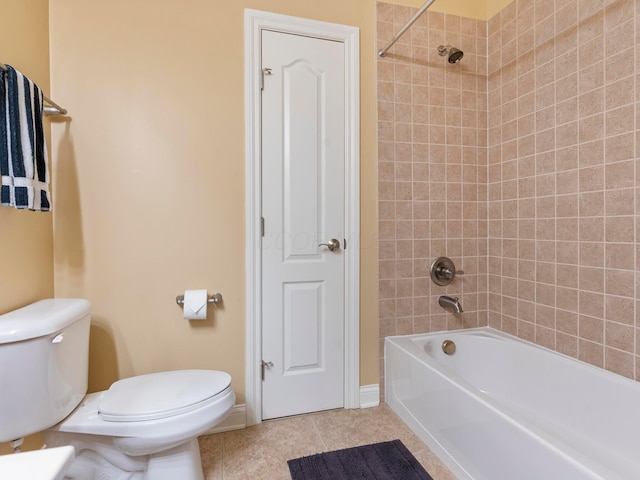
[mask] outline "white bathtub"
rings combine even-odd
[[[492,329],[485,328],[386,338],[385,344],[385,401],[447,465],[459,479],[490,480],[576,480],[580,479],[623,480],[640,480],[640,383],[606,371]],[[446,356],[441,347],[445,339],[454,341],[457,348],[454,354]]]

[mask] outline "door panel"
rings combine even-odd
[[[284,231],[292,238],[285,245],[285,259],[300,255],[318,255],[315,239],[309,238],[309,233],[319,231],[321,215],[312,205],[322,206],[319,194],[322,189],[321,180],[317,175],[319,164],[323,161],[324,154],[319,137],[319,129],[324,124],[319,108],[323,101],[324,85],[322,81],[322,73],[305,61],[296,61],[290,65],[283,66],[283,110],[284,178],[284,214],[285,220]]]
[[[344,45],[338,42],[268,31],[262,31],[262,66],[271,70],[265,78],[262,99],[262,211],[265,227],[262,248],[262,317],[263,321],[262,344],[263,360],[274,365],[264,371],[262,415],[264,419],[341,407],[344,401],[344,255],[341,249],[332,250],[320,245],[335,237],[343,244],[344,231],[345,92],[344,88]]]
[[[322,325],[322,314],[321,310],[323,291],[323,282],[284,283],[284,313],[283,317],[284,339],[283,345],[284,353],[283,375],[287,375],[304,373],[310,370],[322,368],[323,363],[320,355],[324,350],[323,345],[318,343],[324,339],[321,331]]]

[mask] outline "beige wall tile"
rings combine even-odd
[[[398,183],[409,175],[409,170],[396,170],[392,180],[386,163],[390,157],[388,143],[401,140],[425,147],[429,168],[418,169],[416,155],[406,161],[412,162],[413,230],[401,224],[408,209],[394,212],[395,220],[390,219],[391,206],[380,203],[381,215],[414,239],[413,255],[428,261],[442,252],[459,257],[466,270],[477,269],[477,282],[462,283],[464,301],[475,309],[461,319],[442,311],[435,302],[440,291],[423,276],[420,329],[459,328],[480,321],[632,378],[640,378],[636,339],[640,323],[636,320],[640,291],[636,281],[638,262],[640,168],[636,166],[640,92],[639,80],[640,48],[635,36],[640,14],[633,0],[610,2],[595,0],[552,2],[540,0],[533,2],[515,2],[485,23],[458,17],[428,14],[428,28],[411,35],[409,53],[416,55],[410,73],[394,73],[395,82],[412,86],[413,116],[398,118],[397,106],[391,113],[388,62],[410,66],[408,59],[380,60],[379,89],[381,135],[393,134],[395,138],[383,137],[379,157],[382,194],[407,197],[409,191],[385,186],[388,181]],[[430,50],[444,40],[467,42],[468,53],[458,70],[438,62]],[[384,122],[413,124],[410,131]],[[417,250],[415,241],[418,230],[425,243]],[[430,64],[421,63],[417,51],[430,57]],[[421,227],[416,222],[416,210],[420,211]]]

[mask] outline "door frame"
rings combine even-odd
[[[245,245],[246,279],[246,403],[247,425],[262,423],[261,334],[262,329],[261,298],[262,257],[261,248],[261,98],[260,90],[261,72],[261,31],[266,30],[302,35],[341,42],[345,45],[345,125],[346,130],[345,149],[345,237],[348,243],[344,251],[345,259],[344,396],[344,408],[360,408],[359,364],[360,350],[359,325],[359,300],[360,188],[359,175],[360,171],[359,78],[359,28],[300,18],[245,8],[244,18],[245,66],[245,203],[246,241]]]

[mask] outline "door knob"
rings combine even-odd
[[[333,251],[337,249],[340,249],[340,241],[334,238],[330,240],[326,243],[322,243],[317,246],[325,246],[331,251]]]

